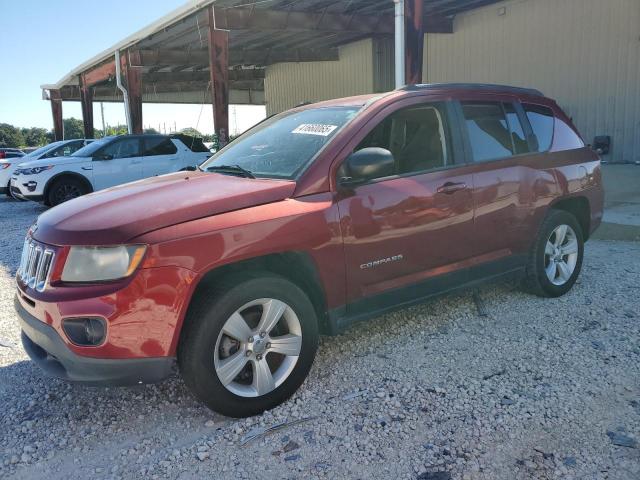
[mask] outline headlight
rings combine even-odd
[[[3,170],[9,168],[11,165],[11,163],[5,162],[0,162],[0,170]]]
[[[65,282],[96,282],[120,279],[127,277],[133,273],[142,259],[147,247],[143,245],[122,245],[124,246],[106,247],[71,247],[62,272],[61,280]]]
[[[52,169],[55,165],[50,165],[46,166],[43,166],[31,168],[27,168],[19,169],[15,171],[16,174],[31,175],[38,174],[44,171]]]

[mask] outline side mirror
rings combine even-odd
[[[390,176],[395,174],[395,161],[392,153],[386,149],[375,147],[368,147],[352,153],[345,161],[341,169],[342,175],[339,181],[340,185],[345,186],[354,186],[365,183],[372,179]]]
[[[114,158],[113,155],[109,154],[101,154],[93,157],[94,160],[111,160]]]

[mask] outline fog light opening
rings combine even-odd
[[[79,346],[98,346],[104,342],[106,334],[106,326],[104,320],[100,318],[76,318],[72,319],[63,319],[63,330],[71,342]]]

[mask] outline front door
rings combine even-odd
[[[368,147],[386,148],[395,156],[395,175],[377,179],[348,190],[340,189],[338,204],[340,214],[347,269],[347,303],[422,281],[456,269],[456,264],[471,256],[469,246],[473,241],[473,223],[472,176],[461,155],[454,154],[447,103],[421,103],[392,112],[370,131],[354,151]]]
[[[117,139],[97,152],[93,162],[93,177],[95,190],[99,190],[141,179],[143,176],[141,144],[141,139],[138,137],[123,137]]]

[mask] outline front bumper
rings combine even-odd
[[[69,381],[93,385],[133,385],[143,383],[153,383],[163,380],[171,374],[176,360],[172,357],[139,358],[133,359],[103,359],[80,356],[70,350],[55,329],[39,320],[27,311],[16,296],[14,303],[22,331],[22,343],[29,357],[48,375]]]
[[[25,183],[20,183],[20,177],[13,176],[9,187],[12,195],[21,199],[41,202],[44,198],[42,187],[38,181],[30,180]]]

